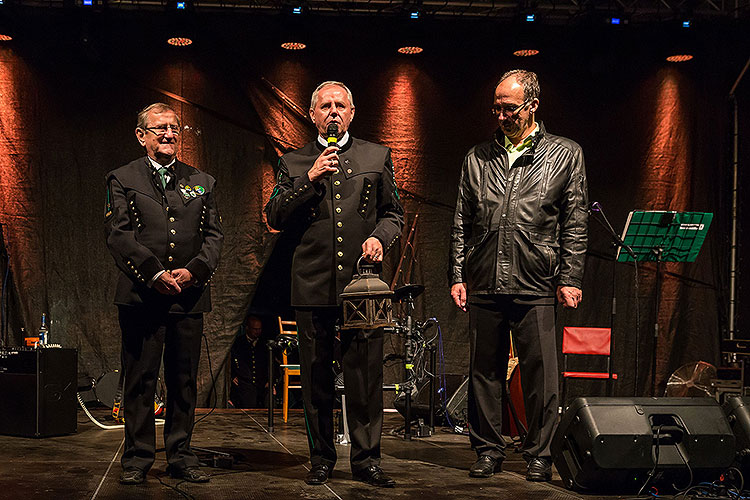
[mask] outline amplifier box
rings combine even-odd
[[[20,347],[0,350],[0,434],[4,434],[31,437],[43,437],[73,433],[77,430],[76,400],[77,354],[76,349],[52,348],[31,349]]]

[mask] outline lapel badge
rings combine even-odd
[[[197,193],[197,195],[202,195],[205,193],[205,189],[204,187],[200,185],[196,185],[194,188],[195,193]]]

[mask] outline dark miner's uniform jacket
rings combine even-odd
[[[265,209],[271,228],[292,232],[299,242],[295,249],[292,266],[292,305],[297,307],[328,306],[340,304],[339,295],[356,271],[356,263],[362,252],[362,243],[369,237],[377,237],[386,253],[398,239],[403,225],[403,210],[400,206],[389,148],[351,137],[338,153],[340,161],[338,173],[316,182],[310,182],[307,173],[325,147],[316,141],[284,155],[280,160],[277,172],[277,184]]]
[[[173,164],[171,178],[164,190],[159,175],[144,156],[107,174],[107,199],[105,226],[108,247],[120,272],[114,303],[120,305],[133,305],[148,304],[175,313],[198,313],[211,311],[209,282],[218,264],[223,238],[221,223],[214,196],[215,181],[213,177],[179,161]],[[158,271],[187,268],[196,280],[196,284],[173,296],[161,294],[147,285]]]

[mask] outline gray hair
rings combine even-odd
[[[147,126],[147,121],[149,113],[152,112],[157,113],[170,112],[174,113],[177,119],[178,127],[180,124],[180,120],[179,116],[175,110],[170,106],[166,104],[157,102],[149,105],[141,110],[138,114],[137,119],[137,128],[145,129]]]
[[[312,92],[311,103],[311,109],[314,109],[317,103],[318,94],[324,87],[329,86],[336,86],[340,87],[346,91],[349,102],[352,107],[354,107],[353,96],[350,90],[344,83],[337,81],[326,81],[317,86],[317,88]]]
[[[524,96],[524,100],[539,99],[540,91],[537,75],[533,72],[521,69],[516,69],[508,71],[502,75],[495,88],[501,83],[510,77],[515,77],[518,82],[523,88]]]

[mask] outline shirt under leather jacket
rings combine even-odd
[[[574,141],[547,133],[539,121],[539,130],[533,138],[531,146],[509,168],[508,157],[503,148],[503,133],[498,129],[493,139],[472,148],[465,157],[461,173],[458,197],[452,229],[449,274],[449,283],[467,283],[468,294],[503,294],[541,296],[553,296],[558,285],[581,287],[587,239],[588,210],[586,173],[582,149]]]

